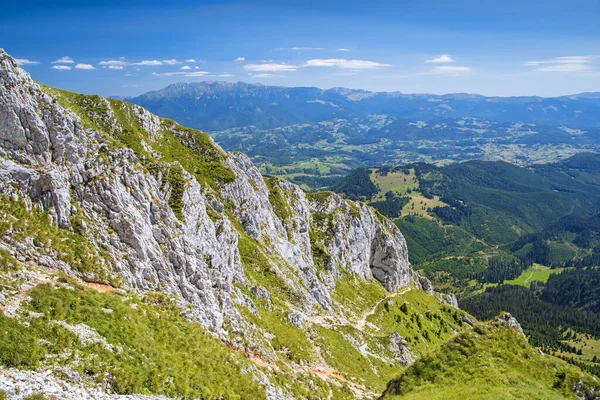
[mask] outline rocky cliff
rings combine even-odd
[[[5,316],[25,315],[21,301],[27,298],[27,290],[42,282],[68,287],[61,275],[111,291],[141,295],[158,292],[170,295],[184,318],[199,323],[235,350],[255,353],[258,359],[276,363],[284,357],[295,366],[324,361],[314,340],[322,335],[314,326],[341,332],[343,341],[363,356],[393,362],[395,353],[403,354],[403,360],[412,360],[407,341],[395,332],[389,346],[367,345],[367,317],[376,313],[379,306],[391,307],[384,300],[415,287],[432,293],[430,284],[410,269],[405,240],[397,227],[363,204],[348,201],[332,193],[306,194],[297,186],[281,180],[263,177],[244,154],[225,153],[204,133],[179,126],[173,121],[159,118],[138,106],[116,100],[65,92],[35,83],[4,51],[0,50],[0,205],[1,222],[0,257],[5,268],[20,270],[19,282],[4,291],[0,300]],[[262,381],[270,398],[290,397],[291,387],[274,389],[274,376],[258,372],[248,372]],[[287,339],[299,333],[308,348],[308,356],[297,354]],[[370,384],[351,385],[353,394],[370,392]],[[339,330],[338,326],[349,326],[357,332]],[[113,383],[105,383],[110,389],[118,391]]]

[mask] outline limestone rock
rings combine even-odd
[[[452,294],[440,293],[435,293],[436,298],[440,301],[449,305],[457,309],[459,308],[458,299],[457,301],[456,295]]]
[[[351,273],[364,280],[377,280],[389,291],[396,291],[411,284],[432,294],[431,282],[411,271],[406,243],[398,228],[365,205],[347,201],[335,194],[307,195],[297,186],[282,180],[266,181],[247,156],[237,153],[225,153],[208,137],[205,144],[184,129],[157,117],[138,106],[91,96],[79,96],[80,107],[68,108],[62,93],[39,86],[0,48],[0,195],[21,203],[29,210],[44,211],[52,224],[66,231],[80,233],[96,251],[104,273],[78,270],[60,258],[48,243],[38,243],[34,240],[14,241],[9,234],[0,239],[0,248],[7,249],[16,260],[64,272],[91,282],[121,281],[123,288],[139,292],[162,291],[175,297],[185,316],[198,322],[226,341],[231,332],[252,337],[258,335],[236,307],[245,307],[256,316],[259,297],[271,304],[269,286],[251,275],[259,268],[267,269],[297,300],[287,315],[290,323],[299,328],[314,312],[331,313],[336,282],[345,273]],[[186,167],[164,154],[158,144],[166,136],[180,140],[178,144],[194,151],[203,168],[224,170],[232,174],[228,179],[208,178],[199,172],[200,167]],[[132,148],[115,139],[128,132],[130,124],[143,131],[143,138]],[[411,358],[400,339],[394,338],[391,345],[402,363]],[[81,337],[99,339],[84,326],[73,326]],[[270,388],[268,398],[283,398],[279,388]],[[241,241],[252,244],[252,254],[243,253]],[[257,255],[262,265],[253,265],[247,258]],[[19,373],[4,372],[14,382]],[[40,377],[34,374],[27,377],[34,383]]]
[[[393,332],[389,338],[389,343],[388,347],[394,356],[396,361],[403,366],[406,366],[413,362],[416,358],[414,354],[410,350],[408,346],[408,342],[400,335],[396,332]]]
[[[495,321],[499,322],[501,325],[507,327],[515,329],[520,332],[523,336],[523,337],[527,337],[526,336],[521,326],[517,320],[517,319],[513,317],[510,313],[506,312],[495,318]]]

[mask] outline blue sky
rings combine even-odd
[[[600,0],[541,1],[432,0],[414,1],[176,1],[98,0],[14,1],[1,0],[0,45],[40,82],[73,91],[106,95],[134,95],[157,89],[179,81],[227,80],[289,86],[345,87],[411,93],[440,93],[465,92],[489,95],[533,95],[552,96],[588,91],[600,91]]]

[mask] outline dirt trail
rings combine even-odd
[[[374,314],[377,308],[381,303],[390,299],[394,297],[402,295],[406,293],[411,290],[411,286],[409,286],[398,292],[389,294],[382,299],[373,306],[369,311],[365,312],[362,316],[356,323],[354,326],[357,330],[363,331],[366,324],[366,321],[368,317]]]
[[[39,284],[51,283],[51,279],[46,275],[40,272],[35,272],[25,269],[24,269],[19,272],[24,282],[19,285],[14,287],[13,292],[9,297],[3,307],[0,307],[0,311],[5,315],[9,317],[15,317],[23,302],[29,301],[29,291]],[[12,283],[17,285],[17,281]]]
[[[531,278],[532,278],[535,271],[533,269],[530,274],[526,279],[525,282],[528,283],[529,283]]]
[[[116,290],[115,288],[109,285],[100,283],[90,282],[84,282],[84,285],[90,288],[95,290],[100,293],[103,293],[112,292]]]
[[[318,357],[318,363],[315,365],[303,366],[294,364],[292,369],[294,373],[308,373],[318,377],[339,387],[345,384],[353,391],[357,398],[375,398],[380,394],[372,392],[364,385],[348,380],[334,368],[329,365],[323,356],[321,347],[311,339]],[[395,297],[403,295],[410,291],[411,287],[409,286],[398,292],[389,294],[380,300],[370,309],[362,314],[359,320],[355,322],[351,322],[342,316],[338,316],[337,320],[331,316],[320,316],[308,317],[307,321],[327,328],[331,328],[335,326],[351,326],[361,331],[365,329],[368,317],[374,314],[378,306],[383,302]],[[245,353],[246,357],[256,365],[274,370],[280,370],[276,363],[264,360],[258,354],[252,353],[251,354]],[[333,393],[331,390],[327,399],[333,399]],[[244,350],[237,349],[239,352]]]
[[[29,290],[36,286],[37,283],[31,284],[28,282],[20,287],[17,293],[13,296],[9,298],[4,307],[2,307],[2,311],[6,316],[11,317],[15,317],[20,307],[23,302],[28,300],[29,296],[28,295]]]
[[[326,328],[331,328],[341,326],[350,326],[355,328],[358,330],[363,331],[367,323],[367,318],[375,313],[378,306],[383,302],[395,297],[406,294],[411,289],[410,285],[398,292],[389,294],[376,303],[372,308],[362,314],[360,318],[355,322],[351,322],[342,315],[338,315],[335,317],[329,315],[325,316],[320,315],[316,316],[308,316],[305,320],[314,324],[322,326]]]

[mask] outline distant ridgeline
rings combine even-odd
[[[505,160],[518,165],[557,161],[581,151],[600,151],[600,92],[554,98],[528,97],[494,98],[465,94],[434,95],[426,94],[378,93],[340,88],[325,90],[316,88],[267,86],[254,84],[219,82],[196,83],[180,83],[127,100],[147,108],[159,116],[171,118],[187,126],[210,131],[214,139],[226,150],[243,152],[249,155],[265,174],[285,177],[306,189],[314,190],[327,188],[355,168],[377,165],[396,165],[400,162],[424,162],[445,165],[452,162],[470,160]]]
[[[332,186],[332,190],[352,199],[366,202],[397,223],[408,239],[412,264],[430,263],[449,256],[482,255],[489,264],[483,267],[476,263],[466,269],[459,266],[464,278],[476,278],[489,282],[500,282],[517,277],[521,272],[515,263],[522,264],[523,269],[534,263],[557,267],[597,265],[600,224],[600,154],[581,153],[559,163],[540,165],[525,168],[502,162],[472,161],[441,167],[420,163],[393,168],[359,168]],[[509,274],[505,276],[498,272],[504,267]],[[487,267],[491,267],[489,274],[480,275]]]

